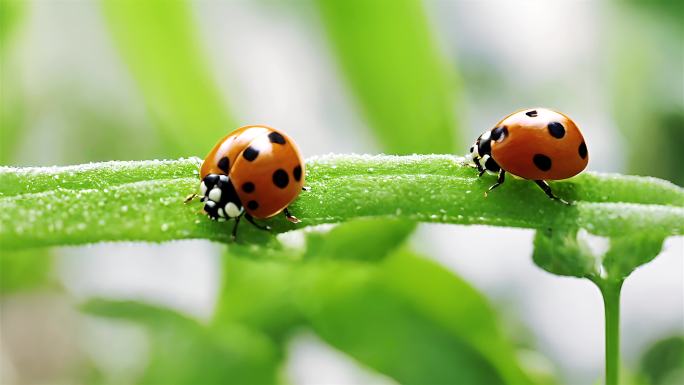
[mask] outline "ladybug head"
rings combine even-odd
[[[213,174],[209,174],[202,179],[200,186],[200,190],[202,195],[201,201],[205,203],[204,210],[211,219],[216,220],[223,221],[227,219],[238,217],[244,212],[242,204],[230,179],[227,175]]]

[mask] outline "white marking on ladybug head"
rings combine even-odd
[[[491,135],[491,131],[485,131],[480,137],[481,141],[485,141],[489,140]]]
[[[201,195],[205,196],[207,189],[207,187],[204,181],[203,180],[200,184],[200,189]]]
[[[210,191],[208,196],[210,200],[217,202],[220,202],[222,193],[221,194],[221,190],[219,188],[215,187]]]
[[[243,210],[242,206],[240,208],[232,202],[228,202],[225,206],[225,212],[228,216],[232,218],[240,216]]]
[[[473,158],[480,157],[480,155],[478,151],[478,147],[477,143],[474,143],[471,147],[471,151]]]

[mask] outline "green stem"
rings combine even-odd
[[[605,313],[605,367],[606,385],[618,385],[620,354],[620,331],[619,327],[620,311],[620,297],[623,280],[617,281],[605,281],[599,285],[603,297]]]

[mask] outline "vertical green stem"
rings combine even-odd
[[[621,289],[623,281],[602,281],[599,285],[604,301],[605,319],[605,369],[606,385],[618,385],[620,353],[620,331],[619,327],[620,311],[620,299]]]

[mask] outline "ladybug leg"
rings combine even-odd
[[[480,158],[473,158],[473,162],[474,162],[479,172],[478,178],[479,177],[481,177],[486,171],[486,169],[480,164],[479,159]]]
[[[499,172],[497,182],[493,185],[489,187],[487,191],[486,190],[484,194],[486,198],[488,196],[488,192],[499,186],[504,183],[505,179],[505,171],[502,169],[500,169]]]
[[[232,234],[232,240],[235,241],[237,236],[237,232],[239,221],[240,223],[241,216],[237,216],[236,218],[235,216],[235,223],[233,227]]]
[[[188,203],[195,199],[198,195],[199,194],[194,193],[189,195],[184,199],[183,203]]]
[[[535,180],[535,183],[545,192],[548,197],[554,200],[556,200],[564,204],[569,205],[570,205],[570,203],[554,195],[550,187],[546,181],[542,180]]]
[[[307,192],[311,190],[311,188],[307,186],[303,186],[302,189],[302,191],[307,191]]]
[[[301,221],[290,213],[288,209],[289,208],[285,208],[283,212],[284,212],[285,215],[287,220],[292,223],[300,223]]]
[[[245,214],[244,217],[245,215],[246,220],[259,229],[262,230],[266,231],[270,231],[272,227],[268,226],[264,226],[259,224],[255,222],[253,217],[249,214]]]

